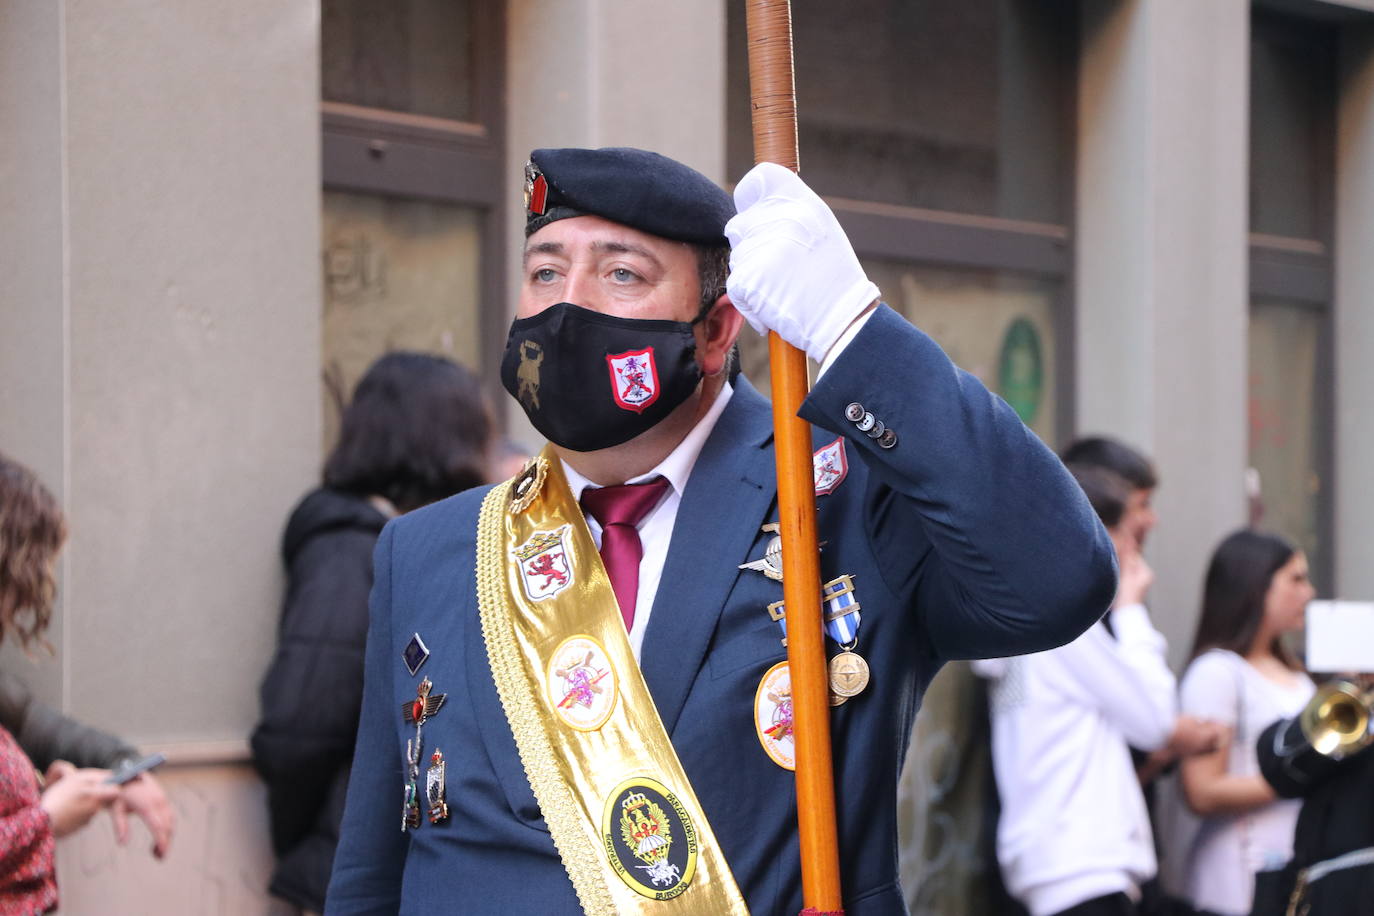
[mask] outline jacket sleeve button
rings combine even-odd
[[[866,433],[873,428],[878,421],[871,412],[864,411],[861,419],[854,422],[859,430]]]
[[[866,431],[866,435],[876,440],[886,433],[887,429],[882,420],[876,420],[873,428]]]
[[[877,440],[877,444],[884,449],[891,449],[897,444],[898,438],[894,430],[887,428]]]
[[[865,412],[863,406],[857,402],[852,402],[847,407],[845,411],[846,419],[852,422],[857,422],[862,419]]]

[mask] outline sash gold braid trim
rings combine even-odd
[[[600,849],[583,841],[580,808],[560,770],[535,697],[527,684],[513,624],[504,607],[504,531],[503,518],[511,485],[509,481],[492,489],[483,501],[478,521],[476,566],[477,594],[481,625],[493,677],[507,720],[513,731],[523,767],[564,866],[587,916],[616,916],[615,900],[605,882]]]

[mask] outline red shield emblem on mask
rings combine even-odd
[[[657,400],[660,392],[660,385],[653,353],[653,347],[642,350],[610,355],[606,357],[611,379],[613,395],[618,406],[624,409],[639,413]]]

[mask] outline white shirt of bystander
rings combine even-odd
[[[1047,916],[1091,899],[1120,892],[1138,899],[1140,884],[1154,875],[1157,868],[1149,817],[1127,745],[1151,751],[1167,744],[1176,720],[1176,681],[1165,660],[1166,639],[1154,629],[1144,606],[1132,603],[1109,612],[1114,634],[1097,624],[1073,642],[1058,649],[1017,658],[974,663],[977,673],[996,677],[991,689],[993,757],[1002,809],[998,827],[998,857],[1009,892],[1027,906],[1033,916]]]

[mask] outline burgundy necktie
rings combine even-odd
[[[643,553],[637,525],[660,501],[669,484],[665,478],[658,477],[644,483],[613,486],[584,490],[581,500],[582,507],[602,526],[601,556],[622,613],[627,631],[632,628],[639,582],[639,566]]]

